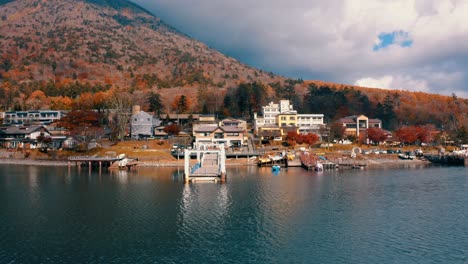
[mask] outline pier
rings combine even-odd
[[[128,169],[137,166],[137,159],[129,158],[125,157],[125,154],[122,154],[118,156],[72,156],[68,158],[68,166],[70,167],[72,162],[74,162],[76,166],[81,167],[79,166],[98,167],[100,169],[103,167],[111,168],[114,167],[122,169],[123,168]]]
[[[184,153],[184,181],[187,183],[191,181],[215,181],[215,182],[219,181],[224,182],[226,179],[226,156],[225,152],[224,145],[221,144],[219,148],[215,149],[197,150],[190,150],[186,149]],[[197,159],[195,164],[191,165],[190,162],[192,155],[196,155]]]
[[[86,165],[90,167],[96,166],[101,168],[101,167],[105,166],[106,167],[110,167],[114,162],[119,160],[119,158],[117,157],[107,156],[103,157],[95,156],[72,156],[68,158],[68,166],[71,166],[71,163],[74,162],[76,166],[81,166]]]

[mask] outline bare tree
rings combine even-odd
[[[111,130],[111,139],[116,140],[122,140],[127,134],[129,123],[131,116],[131,110],[132,104],[131,95],[126,93],[120,92],[114,94],[109,100],[109,106],[111,110],[109,117],[109,126]]]

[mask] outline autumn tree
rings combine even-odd
[[[72,135],[80,135],[90,139],[92,135],[94,137],[102,134],[102,129],[99,122],[100,118],[100,114],[94,111],[86,110],[75,110],[70,112],[56,123],[59,126],[68,129]]]
[[[35,90],[27,99],[25,102],[26,109],[31,110],[35,110],[45,108],[47,107],[47,101],[48,101],[46,96],[43,92],[39,90]]]
[[[57,97],[50,97],[51,104],[50,109],[53,110],[72,110],[73,100],[70,98],[66,96],[65,97],[59,96]]]
[[[89,92],[86,92],[81,94],[74,100],[73,107],[74,110],[89,110],[93,109],[94,104],[93,103],[94,99],[93,94]]]
[[[377,144],[383,142],[387,139],[388,135],[388,133],[384,130],[380,128],[376,127],[372,127],[368,129],[367,130],[367,135],[368,139]]]
[[[165,132],[169,135],[178,135],[180,132],[180,127],[176,124],[172,124],[167,126],[162,130]]]
[[[429,129],[427,127],[417,126],[404,126],[399,128],[399,129],[395,131],[395,134],[399,140],[401,142],[405,144],[414,144],[418,142],[421,143],[427,143],[431,141]]]
[[[316,134],[310,133],[304,134],[300,134],[295,131],[289,131],[287,134],[286,140],[287,140],[289,145],[294,146],[297,144],[306,144],[310,146],[311,145],[315,144],[319,139],[319,138]]]

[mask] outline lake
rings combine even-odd
[[[139,168],[134,171],[90,171],[79,168],[0,165],[0,263],[453,263],[468,264],[468,169],[464,167],[415,166],[359,170],[348,170],[317,173],[297,168],[283,169],[278,173],[272,173],[271,168],[243,167],[228,167],[227,183],[183,183],[182,168]]]

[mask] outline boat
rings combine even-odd
[[[272,171],[280,171],[281,167],[280,165],[273,165],[272,167]]]
[[[411,151],[407,151],[407,152],[399,154],[398,156],[400,159],[407,160],[412,160],[416,158],[416,155]]]
[[[316,172],[317,171],[323,171],[323,164],[318,161],[317,162],[314,168]]]

